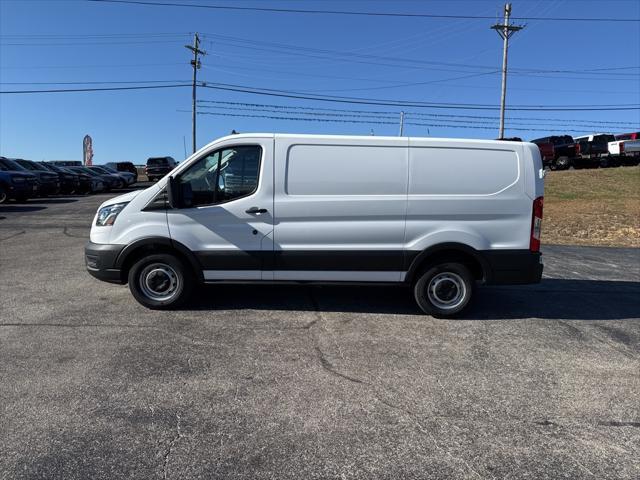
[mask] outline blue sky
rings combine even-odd
[[[497,34],[489,28],[493,20],[367,17],[217,10],[68,1],[0,0],[0,91],[81,87],[62,82],[187,82],[191,81],[190,53],[184,48],[196,30],[201,34],[206,52],[198,78],[204,81],[307,93],[392,100],[500,105],[500,74],[503,47]],[[121,160],[143,163],[148,156],[170,155],[180,160],[191,151],[191,88],[180,88],[109,92],[0,95],[0,155],[42,160],[81,159],[83,135],[92,135],[96,163]],[[512,38],[509,60],[514,72],[509,78],[507,105],[563,105],[640,104],[640,23],[600,23],[527,21],[527,27]],[[199,99],[220,103],[202,104],[202,112],[302,118],[293,107],[354,110],[358,112],[320,110],[303,118],[388,122],[379,124],[287,120],[233,116],[202,115],[198,116],[198,146],[234,130],[241,131],[361,134],[398,135],[398,114],[404,108],[300,100],[200,88]],[[606,131],[619,132],[640,130],[640,110],[608,111],[509,111],[506,135],[530,139],[553,133]],[[332,1],[190,1],[186,3],[312,9],[500,16],[503,4],[498,1]],[[497,138],[498,119],[496,110],[453,110],[407,107],[405,135],[451,137]],[[640,1],[514,0],[512,16],[640,18]],[[522,69],[569,70],[573,72],[526,72]],[[319,52],[310,49],[337,51],[342,55]],[[86,84],[90,87],[126,85]],[[585,71],[606,68],[617,70]]]

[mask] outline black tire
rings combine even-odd
[[[8,200],[8,194],[5,188],[1,185],[0,186],[0,204],[6,203]]]
[[[144,306],[151,309],[169,309],[178,307],[188,300],[193,291],[195,283],[193,271],[178,258],[170,254],[153,254],[145,257],[137,261],[129,270],[128,279],[129,288],[135,299]]]
[[[570,168],[571,163],[568,157],[564,156],[560,156],[555,162],[556,166],[558,170],[566,170]]]
[[[414,285],[414,296],[417,303],[424,313],[431,315],[437,318],[450,318],[460,314],[469,305],[475,286],[475,281],[469,269],[461,263],[448,262],[431,266],[424,270],[416,279]]]

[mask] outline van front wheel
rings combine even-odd
[[[136,262],[131,268],[128,275],[128,282],[130,290],[136,300],[145,307],[152,309],[168,309],[177,307],[185,302],[191,294],[194,286],[194,279],[191,271],[179,258],[169,254],[155,254],[143,258]]]
[[[458,263],[442,263],[428,268],[418,277],[414,285],[414,296],[420,308],[426,313],[438,318],[450,318],[462,312],[468,305],[471,299],[475,284],[472,274],[465,265]]]

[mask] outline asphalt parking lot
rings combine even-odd
[[[142,478],[338,478],[426,478],[637,479],[640,471],[640,249],[545,246],[545,278],[539,286],[481,288],[473,308],[460,320],[437,320],[420,314],[409,292],[399,287],[210,286],[183,311],[153,312],[136,304],[126,286],[102,284],[84,272],[83,247],[95,209],[108,195],[54,198],[0,206],[0,479],[40,478],[89,479]]]

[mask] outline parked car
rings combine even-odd
[[[126,182],[120,175],[114,174],[98,166],[88,166],[86,168],[97,173],[103,177],[103,179],[109,182],[109,189],[120,189],[125,186]]]
[[[637,166],[640,162],[640,132],[634,132],[630,133],[615,135],[615,141],[609,142],[608,146],[610,155],[618,157],[621,164],[629,166]]]
[[[149,181],[156,181],[163,177],[172,170],[177,164],[175,160],[171,157],[167,156],[168,157],[152,157],[148,159],[146,164],[145,171]]]
[[[566,170],[571,166],[576,155],[576,144],[573,138],[569,135],[558,135],[545,137],[533,140],[530,142],[537,144],[540,150],[544,166],[552,170]]]
[[[112,180],[105,178],[105,176],[98,173],[86,167],[80,166],[69,166],[68,168],[73,171],[78,173],[82,173],[91,177],[92,179],[92,193],[97,193],[105,191],[110,191],[111,187]]]
[[[0,204],[5,202],[10,199],[14,199],[18,201],[25,201],[33,197],[37,196],[38,190],[37,176],[24,170],[15,170],[11,163],[5,162],[5,157],[0,157]]]
[[[80,161],[60,160],[52,160],[52,161],[47,162],[55,165],[68,167],[71,166],[83,166],[83,163]]]
[[[17,165],[34,174],[38,177],[39,186],[38,191],[38,195],[42,197],[49,195],[57,195],[60,191],[60,180],[58,174],[55,173],[48,170],[34,162],[22,159],[6,159],[9,161]]]
[[[104,184],[99,180],[94,180],[92,176],[84,172],[74,172],[68,167],[61,167],[66,168],[70,171],[77,174],[80,182],[79,193],[83,194],[96,193],[104,190]]]
[[[610,141],[615,140],[615,136],[608,134],[594,134],[574,138],[578,147],[576,151],[576,159],[574,162],[574,168],[586,168],[590,167],[595,168],[601,167],[618,166],[617,162],[609,155],[608,144]]]
[[[77,175],[79,183],[76,193],[83,194],[87,194],[102,191],[104,188],[101,182],[94,181],[92,176],[84,172],[79,171],[75,171],[70,167],[63,167],[56,165],[52,165],[46,164],[55,168],[72,174]],[[100,182],[100,185],[96,184]]]
[[[34,162],[43,167],[43,168],[59,175],[60,183],[60,192],[64,194],[70,194],[77,193],[80,188],[80,181],[79,176],[75,173],[64,169],[55,165],[50,165],[45,162]]]
[[[138,179],[138,170],[132,162],[109,162],[105,165],[115,170],[122,172],[128,172],[134,174],[135,178],[134,184]]]
[[[123,171],[119,171],[109,166],[105,165],[101,165],[97,167],[99,167],[107,173],[114,174],[120,176],[125,182],[126,186],[132,185],[135,181],[136,177],[131,172]]]
[[[198,282],[244,281],[347,282],[388,282],[410,286],[422,311],[440,317],[456,316],[469,304],[475,284],[523,284],[540,282],[542,271],[540,240],[543,204],[544,171],[538,147],[527,142],[391,137],[266,134],[237,134],[218,139],[184,162],[156,185],[109,199],[98,208],[85,249],[85,261],[89,273],[100,280],[128,284],[135,299],[148,308],[171,308],[185,301]]]

